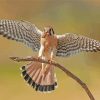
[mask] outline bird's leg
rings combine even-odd
[[[38,58],[39,59],[41,58],[44,59],[43,55],[44,51],[44,45],[42,43],[39,51]],[[45,64],[43,62],[42,64],[42,67],[41,70],[43,76]]]
[[[38,58],[42,58],[44,50],[44,45],[41,44],[40,50],[39,51]]]
[[[45,70],[45,68],[46,64],[42,63],[42,70],[41,68],[42,76],[44,74]]]
[[[50,63],[55,62],[54,57],[54,50],[52,50],[50,59],[48,60]]]

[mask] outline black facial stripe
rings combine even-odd
[[[49,30],[49,34],[52,35],[51,32],[51,27]]]
[[[54,33],[54,31],[51,27],[49,30],[49,34],[51,35],[55,34]],[[52,33],[53,33],[54,34],[52,34]]]
[[[54,31],[51,27],[51,29],[54,35]]]

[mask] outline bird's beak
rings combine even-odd
[[[48,32],[44,32],[42,38],[46,38],[44,37],[49,36],[49,33]]]
[[[46,34],[49,35],[48,31]]]

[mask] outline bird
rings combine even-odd
[[[8,39],[23,43],[29,47],[32,48],[33,51],[38,52],[38,59],[43,58],[41,59],[47,60],[50,62],[55,61],[55,57],[68,57],[84,51],[89,52],[95,52],[100,51],[100,42],[97,40],[89,38],[85,36],[73,33],[67,33],[60,35],[55,34],[54,29],[50,26],[44,27],[44,30],[42,31],[34,24],[31,23],[27,21],[21,20],[13,20],[3,19],[1,20],[0,21],[0,35]],[[25,81],[33,88],[37,91],[44,93],[44,92],[48,93],[56,89],[58,85],[56,75],[54,70],[54,66],[50,64],[46,64],[32,61],[32,62],[22,66],[21,69],[21,73]]]

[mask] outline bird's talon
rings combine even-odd
[[[53,60],[48,60],[48,61],[50,64],[54,62]]]
[[[40,60],[41,58],[39,55],[37,59]]]

